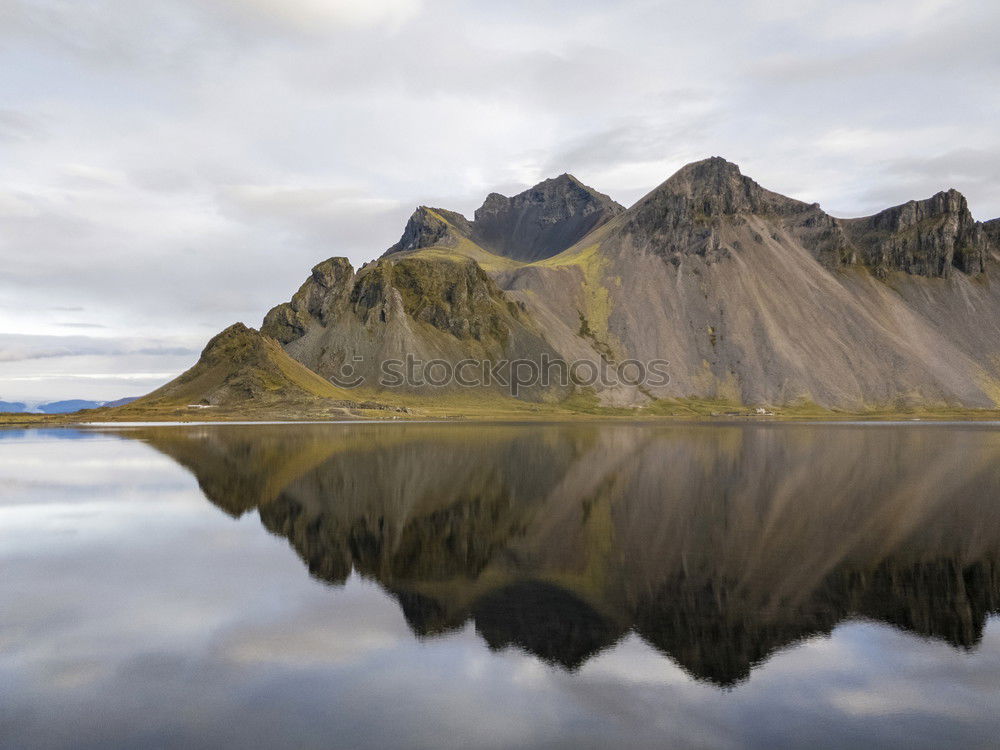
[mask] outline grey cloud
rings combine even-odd
[[[210,0],[191,4],[209,16],[222,17],[234,22],[250,25],[258,32],[278,28],[303,34],[312,35],[333,31],[371,27],[394,30],[418,14],[423,4],[421,0],[366,0],[362,3],[351,0]]]
[[[85,64],[106,68],[135,65],[156,76],[182,75],[239,57],[248,44],[259,47],[261,43],[296,44],[307,38],[322,40],[326,35],[370,30],[391,34],[420,12],[422,0],[306,0],[154,0],[142,3],[121,3],[114,0],[94,0],[84,3],[67,3],[56,0],[7,0],[0,8],[0,37],[28,43],[41,43],[67,53]]]
[[[919,87],[926,75],[938,78],[958,73],[964,78],[977,78],[999,62],[992,31],[1000,21],[1000,8],[994,4],[964,3],[970,12],[944,15],[915,33],[896,33],[871,40],[864,39],[849,45],[831,45],[820,54],[804,57],[799,49],[766,59],[752,66],[752,74],[779,82],[819,82],[826,79],[836,82],[858,78],[898,76]]]
[[[39,138],[44,134],[44,126],[40,119],[17,109],[0,108],[0,141],[24,141]]]
[[[63,3],[52,0],[9,0],[0,7],[0,35],[16,41],[50,45],[67,51],[89,62],[128,64],[136,61],[141,45],[135,37],[137,29],[136,16],[129,6],[116,6],[107,0],[88,3]],[[157,19],[155,38],[161,37],[163,16],[154,2],[147,6],[147,19]]]
[[[712,129],[713,111],[709,110],[692,114],[681,122],[638,118],[626,119],[608,129],[583,135],[567,142],[564,148],[549,157],[544,171],[554,174],[569,170],[601,170],[633,164],[641,164],[679,162],[693,153],[692,144],[706,141],[705,135]],[[701,95],[693,94],[694,100],[702,104],[705,100]]]
[[[399,202],[366,195],[354,189],[258,185],[232,185],[221,188],[218,195],[220,210],[226,215],[249,224],[266,223],[318,243],[336,237],[345,245],[340,251],[378,252],[378,247],[363,247],[372,235],[371,226],[397,227],[401,232],[406,213],[413,208]]]
[[[196,188],[198,181],[195,176],[182,170],[157,167],[137,168],[129,176],[130,180],[136,187],[153,192],[178,193]]]
[[[888,205],[899,200],[901,195],[908,195],[910,199],[924,198],[942,190],[955,188],[966,194],[970,201],[970,210],[979,220],[988,220],[996,216],[982,213],[984,208],[1000,213],[1000,186],[996,177],[1000,174],[1000,152],[977,149],[957,149],[943,154],[886,160],[881,166],[886,178],[883,186],[869,191],[867,195],[874,204]],[[985,198],[981,206],[977,204],[977,198]]]
[[[99,338],[83,336],[58,336],[0,333],[0,362],[15,362],[24,360],[88,356],[108,356],[137,354],[157,356],[187,356],[197,353],[194,349],[153,340],[121,338]]]

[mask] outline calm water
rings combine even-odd
[[[397,425],[221,426],[0,432],[0,747],[570,748],[645,747],[975,748],[996,746],[1000,724],[1000,429],[987,426],[501,426]]]

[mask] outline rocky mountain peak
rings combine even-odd
[[[487,196],[482,205],[474,214],[474,218],[483,215],[488,215],[508,209],[510,204],[510,198],[499,193],[495,192],[490,192]]]
[[[607,196],[585,185],[570,174],[565,174],[546,180],[510,198],[492,192],[476,212],[472,224],[474,239],[488,250],[520,261],[532,261],[550,257],[573,245],[589,232],[623,212],[624,208]]]
[[[730,181],[749,179],[744,177],[738,165],[720,156],[714,156],[686,164],[667,180],[673,184],[709,184],[717,187]]]
[[[729,255],[737,245],[718,232],[722,222],[745,225],[752,214],[765,218],[779,228],[799,237],[808,237],[815,256],[825,265],[836,266],[847,255],[846,242],[834,221],[815,204],[807,204],[767,190],[741,172],[737,165],[720,157],[713,157],[686,165],[629,209],[615,231],[633,246],[677,262],[684,256],[697,255],[713,260]]]
[[[544,206],[550,221],[556,221],[577,213],[589,214],[602,210],[621,212],[625,209],[605,195],[587,186],[568,173],[564,173],[556,177],[547,179],[512,197],[507,197],[495,192],[489,194],[481,207],[475,211],[474,217],[477,224],[492,219],[497,214],[525,208],[530,205]]]
[[[443,209],[420,206],[414,212],[409,219],[400,240],[386,251],[385,255],[416,250],[439,245],[452,245],[463,235],[468,236],[472,231],[468,221],[461,214]]]
[[[344,257],[331,257],[313,267],[310,276],[312,281],[325,290],[339,289],[350,283],[356,272],[348,258]]]
[[[665,199],[674,204],[681,202],[684,209],[706,216],[715,216],[745,213],[761,213],[774,211],[776,204],[797,202],[766,190],[750,178],[744,175],[736,164],[718,156],[687,164],[640,202],[658,204]]]

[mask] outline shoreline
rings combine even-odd
[[[90,410],[66,414],[38,414],[22,413],[0,414],[0,428],[61,427],[84,427],[89,428],[164,425],[208,426],[217,424],[254,425],[467,423],[509,423],[584,422],[718,424],[773,424],[777,423],[906,425],[919,424],[977,424],[1000,423],[1000,410],[947,408],[906,411],[889,411],[841,412],[816,408],[776,407],[766,415],[749,411],[712,411],[689,409],[684,412],[665,413],[644,409],[593,408],[586,411],[526,404],[524,408],[450,407],[446,405],[412,410],[405,414],[382,412],[378,410],[336,411],[280,409],[226,411],[213,414],[187,414],[173,410],[167,412],[128,410],[124,408]]]

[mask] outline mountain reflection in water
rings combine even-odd
[[[255,512],[269,531],[286,538],[312,575],[336,587],[354,571],[377,582],[396,599],[415,635],[431,636],[459,629],[469,620],[492,650],[514,646],[571,671],[632,631],[697,678],[723,687],[738,683],[776,651],[854,618],[874,620],[963,649],[974,649],[1000,600],[1000,433],[979,427],[949,428],[946,441],[935,426],[761,425],[722,427],[605,425],[493,426],[413,425],[321,425],[134,428],[119,434],[144,441],[194,473],[207,499],[233,517]]]

